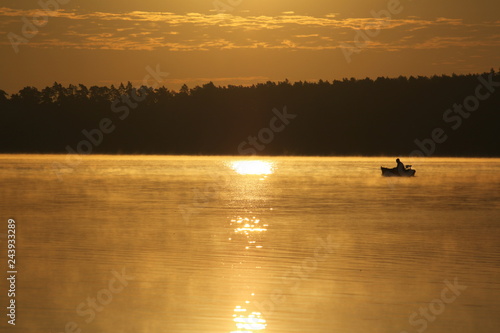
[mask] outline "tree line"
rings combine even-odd
[[[246,86],[216,86],[212,82],[191,88],[184,84],[178,92],[162,87],[134,87],[131,83],[107,86],[63,85],[57,82],[40,90],[29,86],[11,95],[0,89],[0,153],[65,153],[69,152],[115,154],[179,154],[236,155],[249,152],[264,155],[377,155],[404,156],[419,148],[419,143],[429,149],[426,154],[436,156],[500,156],[499,141],[500,73],[493,70],[481,74],[451,75],[364,79],[348,79],[329,81],[269,82]],[[281,131],[268,132],[272,118],[284,110],[295,117],[283,127],[281,122],[274,125]],[[441,129],[447,140],[435,141],[432,153],[426,139],[431,138],[436,129]],[[471,100],[478,88],[482,93],[475,110],[469,111]],[[457,111],[456,104],[464,104],[465,110]],[[251,146],[253,137],[260,145]],[[241,149],[242,143],[246,143],[246,149]]]

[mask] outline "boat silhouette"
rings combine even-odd
[[[389,177],[411,177],[415,175],[416,171],[417,170],[411,169],[412,165],[407,165],[405,170],[398,170],[398,168],[389,168],[381,167],[382,175],[382,176]]]

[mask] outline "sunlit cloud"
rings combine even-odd
[[[42,48],[56,47],[82,49],[126,50],[164,50],[181,52],[191,51],[250,49],[329,50],[339,49],[341,45],[355,45],[355,35],[367,29],[378,30],[378,35],[362,46],[366,49],[377,49],[393,51],[411,48],[420,49],[456,48],[483,46],[489,47],[498,45],[498,40],[487,36],[500,35],[500,21],[471,24],[460,19],[440,17],[433,20],[411,17],[387,20],[370,17],[360,18],[341,18],[336,12],[321,16],[300,15],[292,11],[286,11],[277,16],[261,16],[223,14],[190,12],[185,14],[178,14],[170,12],[156,12],[136,11],[121,13],[98,12],[82,13],[62,9],[46,13],[51,22],[25,47]],[[25,10],[0,7],[1,31],[7,33],[12,31],[20,33],[20,21],[22,17],[32,17],[40,14],[40,10]],[[3,39],[0,44],[7,45],[10,41]]]
[[[296,35],[293,37],[302,38],[317,37],[320,35],[316,34],[310,34],[308,35]]]
[[[246,76],[244,77],[213,77],[209,78],[207,77],[189,78],[171,79],[167,80],[171,83],[178,84],[190,83],[199,84],[208,82],[212,82],[216,85],[239,84],[244,85],[249,83],[258,81],[259,82],[263,82],[271,80],[271,78],[264,76]]]

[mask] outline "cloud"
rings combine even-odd
[[[342,45],[356,45],[355,36],[368,29],[372,32],[376,31],[377,35],[364,44],[363,48],[394,51],[411,48],[424,49],[478,47],[495,47],[499,45],[498,39],[490,37],[500,35],[500,21],[468,24],[459,19],[440,17],[433,20],[410,17],[389,20],[370,17],[362,18],[340,18],[338,13],[331,13],[324,16],[299,15],[291,11],[284,12],[277,16],[264,16],[217,14],[156,12],[136,11],[121,13],[95,12],[82,13],[63,9],[50,12],[42,12],[48,17],[49,24],[40,28],[40,32],[25,47],[47,48],[54,47],[85,49],[140,50],[196,51],[263,48],[268,49],[323,50],[337,49]],[[24,10],[0,7],[0,30],[5,33],[12,32],[20,35],[23,23],[20,19],[41,16],[41,10]],[[8,45],[9,41],[5,37],[0,45]]]
[[[209,78],[202,77],[196,78],[188,78],[168,79],[169,83],[180,84],[188,83],[195,84],[206,83],[210,81],[217,85],[222,85],[230,83],[245,84],[249,82],[254,82],[258,81],[261,82],[266,81],[271,79],[269,77],[261,76],[246,76],[244,77],[231,77]]]
[[[307,35],[296,35],[293,37],[302,38],[317,37],[319,37],[319,35],[317,34],[311,34]]]

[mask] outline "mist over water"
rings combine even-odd
[[[78,163],[68,164],[64,155],[2,155],[0,159],[0,205],[4,220],[14,218],[17,224],[18,302],[16,329],[21,332],[65,332],[69,326],[84,332],[228,332],[395,332],[492,332],[500,326],[500,223],[500,159],[446,158],[416,159],[410,162],[417,171],[414,178],[381,178],[380,166],[395,167],[394,158],[334,157],[266,157],[251,160],[239,157],[131,156],[83,156]],[[1,280],[0,291],[8,290],[6,280]],[[6,239],[6,223],[0,237]],[[4,330],[7,326],[5,317],[0,326]]]

